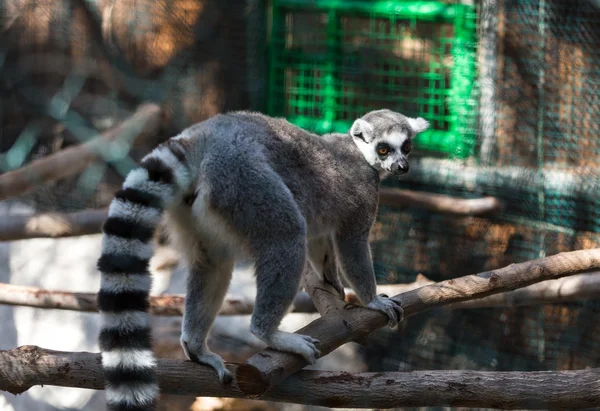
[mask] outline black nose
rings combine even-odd
[[[399,173],[403,174],[408,172],[409,170],[409,165],[407,164],[401,165],[403,164],[399,164],[397,168],[398,172]]]

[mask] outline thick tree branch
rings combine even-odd
[[[464,199],[443,195],[416,191],[390,188],[382,188],[380,191],[380,204],[390,206],[397,207],[408,206],[427,210],[440,213],[445,213],[459,215],[488,215],[500,211],[502,206],[499,200],[494,197],[486,197],[474,199]]]
[[[600,248],[563,253],[541,259],[534,260],[479,274],[462,277],[426,286],[400,294],[394,297],[401,302],[405,316],[410,316],[433,308],[486,296],[530,285],[537,282],[600,269]],[[319,348],[323,356],[347,342],[361,340],[373,331],[386,325],[388,319],[382,313],[349,304],[344,311],[319,318],[296,332],[321,340]],[[308,364],[300,356],[267,349],[253,356],[237,368],[237,380],[241,390],[250,395],[259,395]],[[313,299],[319,297],[313,294]]]
[[[86,312],[97,312],[97,295],[94,293],[84,293],[46,290],[41,288],[6,284],[0,284],[0,304],[26,306],[31,307],[70,310]],[[155,315],[160,315],[179,316],[183,314],[183,309],[184,297],[177,295],[169,295],[167,296],[157,296],[151,297],[151,312]]]
[[[53,237],[51,238],[67,237],[100,233],[102,224],[107,216],[107,209],[97,210],[92,209],[73,213],[52,213],[36,214],[27,216],[19,215],[12,216],[4,221],[0,221],[0,241],[10,241],[34,238]],[[380,192],[380,204],[395,207],[415,207],[441,213],[448,213],[458,215],[485,215],[501,210],[501,203],[493,197],[488,197],[476,199],[463,199],[442,195],[406,190],[383,188]],[[80,165],[73,163],[66,166],[63,171],[53,170],[54,175],[47,175],[47,181],[77,173],[91,161],[94,153],[88,153],[88,160],[82,157]],[[82,145],[42,159],[26,167],[11,173],[31,173],[38,172],[31,167],[41,167],[44,161],[56,162],[68,160],[57,160],[55,156],[63,155],[70,150],[88,150]],[[33,187],[24,186],[22,174],[19,181],[13,183],[16,191],[12,192],[13,188],[8,187],[9,193],[5,196],[19,194],[28,190]],[[3,196],[3,191],[8,183],[4,180],[4,176],[0,176],[0,200]],[[45,178],[40,173],[40,178]]]
[[[600,406],[600,369],[587,369],[578,371],[542,372],[427,371],[349,374],[343,372],[301,371],[293,375],[257,399],[332,407],[378,408],[442,406],[486,407],[508,409],[567,409],[588,408]],[[0,389],[15,394],[21,393],[35,385],[50,385],[97,389],[103,389],[103,379],[100,354],[80,352],[71,353],[46,350],[33,346],[24,346],[8,351],[0,351]],[[221,385],[212,369],[189,361],[161,359],[157,363],[161,393],[168,394],[241,398],[248,398],[234,382],[230,385]],[[235,374],[237,366],[229,365],[230,370]]]
[[[86,312],[97,312],[96,293],[83,293],[60,291],[54,291],[33,287],[4,284],[0,283],[0,304],[79,311]],[[153,315],[170,316],[183,316],[184,296],[180,295],[151,296],[151,311]],[[243,297],[228,296],[220,310],[219,315],[236,315],[251,314],[254,306],[254,301]],[[294,304],[294,312],[315,312],[314,306],[308,295],[304,293],[299,293]]]
[[[0,241],[10,241],[34,238],[53,238],[79,236],[99,233],[108,213],[108,209],[90,209],[72,213],[46,213],[30,215],[16,215],[0,220]]]
[[[447,305],[443,308],[452,309],[479,308],[534,305],[568,301],[573,301],[600,297],[600,272],[595,273],[579,274],[554,280],[545,281],[516,290],[496,294],[485,297]],[[57,309],[88,312],[97,312],[96,294],[49,290],[33,287],[4,284],[0,283],[0,304],[52,309]],[[184,297],[180,295],[163,295],[151,298],[151,310],[154,315],[167,316],[183,316]],[[254,302],[247,298],[228,295],[218,315],[244,315],[253,313]],[[378,285],[377,292],[389,295],[395,295],[435,283],[419,275],[416,282],[406,284]],[[301,313],[316,313],[314,302],[307,292],[299,292],[294,300],[292,312]],[[359,304],[354,291],[348,288],[345,292],[345,303]],[[327,292],[319,283],[311,293]]]
[[[585,274],[579,274],[554,280],[545,281],[512,291],[491,295],[483,298],[464,301],[446,306],[449,309],[503,307],[526,306],[542,304],[581,300],[600,297],[600,272],[596,272]]]
[[[339,311],[344,309],[345,303],[340,295],[331,284],[323,284],[316,272],[308,265],[304,275],[304,285],[307,291],[308,292],[303,294],[313,302],[313,308],[317,310],[321,316],[334,315]]]
[[[84,170],[93,161],[106,152],[113,142],[119,144],[118,150],[111,150],[116,152],[124,150],[128,151],[130,145],[135,139],[156,133],[160,125],[161,108],[154,104],[142,104],[131,117],[114,128],[83,144],[71,147],[33,162],[19,169],[0,174],[0,200],[26,193],[38,185],[70,176]]]

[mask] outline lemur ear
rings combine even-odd
[[[373,126],[364,120],[358,118],[353,124],[350,130],[350,134],[352,137],[360,139],[368,143],[372,141]]]
[[[424,131],[428,129],[429,127],[429,122],[424,119],[420,117],[418,118],[407,118],[409,124],[415,133],[419,133]]]

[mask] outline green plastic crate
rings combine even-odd
[[[272,0],[270,5],[268,113],[275,116],[283,116],[295,124],[317,132],[347,132],[353,120],[374,109],[389,108],[410,116],[421,116],[432,122],[432,127],[415,141],[416,148],[445,153],[462,158],[472,155],[475,138],[472,124],[476,114],[473,94],[475,78],[474,40],[475,36],[475,10],[469,6],[426,1]]]

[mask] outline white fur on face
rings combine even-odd
[[[405,141],[409,138],[407,134],[403,132],[394,132],[379,138],[374,138],[369,144],[360,139],[354,138],[356,144],[369,164],[379,170],[392,171],[395,165],[406,157],[406,155],[402,153],[401,148]],[[377,145],[383,142],[389,144],[393,149],[394,151],[384,158],[380,158],[377,152]]]
[[[381,169],[391,172],[396,168],[397,164],[401,162],[406,160],[407,154],[402,153],[402,146],[410,137],[404,132],[393,132],[378,140],[375,144],[374,150],[376,150],[376,144],[379,144],[380,142],[384,142],[390,145],[394,150],[383,159],[378,158],[380,165]]]
[[[402,146],[411,135],[415,135],[428,129],[430,123],[421,117],[415,118],[400,116],[405,118],[411,130],[403,132],[396,131],[385,135],[375,135],[374,128],[370,123],[362,119],[356,119],[350,130],[350,135],[368,163],[380,172],[380,176],[389,172],[395,171],[400,164],[406,164],[408,155],[402,152]],[[392,149],[388,155],[382,158],[377,152],[377,145],[383,142],[387,143]]]
[[[360,139],[354,138],[356,144],[366,160],[372,166],[377,168],[377,166],[379,159],[375,149],[375,145],[367,143]]]
[[[381,166],[380,166],[383,170],[391,172],[395,164],[399,163],[398,162],[397,156],[395,156],[392,154],[393,155],[389,155],[384,159],[380,161]]]
[[[379,140],[377,143],[381,142],[385,142],[389,144],[391,146],[398,152],[401,148],[402,144],[408,139],[408,135],[404,132],[395,132],[388,134]]]

